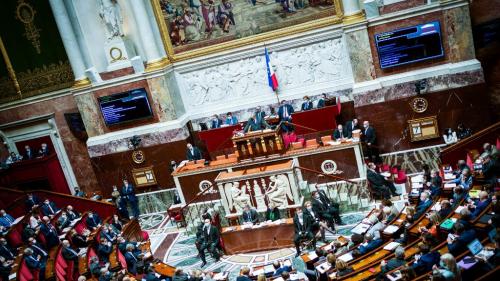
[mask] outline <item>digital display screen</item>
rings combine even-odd
[[[381,33],[375,35],[375,41],[379,57],[380,67],[387,68],[410,63],[444,56],[444,52],[441,40],[440,23],[436,21],[428,23],[387,32]]]
[[[102,114],[105,122],[108,126],[130,121],[151,117],[152,113],[146,90],[142,87],[141,89],[137,89],[126,92],[98,98]]]

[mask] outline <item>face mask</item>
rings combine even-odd
[[[366,125],[363,125],[364,128],[368,128],[370,126]]]
[[[297,214],[299,218],[302,218],[303,216],[303,214],[301,213],[299,213]]]
[[[209,227],[210,225],[210,223],[205,223],[205,227]]]
[[[319,199],[321,197],[319,195],[315,195],[314,197],[315,199]]]
[[[308,206],[307,209],[308,211],[312,211],[312,207],[310,206]]]
[[[440,261],[439,265],[440,263],[440,267],[445,268],[446,268],[446,266],[443,261]]]

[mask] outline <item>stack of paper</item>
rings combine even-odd
[[[316,270],[322,274],[324,273],[331,268],[331,265],[327,262],[326,261],[322,263],[316,267]]]
[[[353,233],[360,234],[360,235],[365,233],[371,226],[371,225],[363,223],[361,223],[359,224],[350,231]]]
[[[394,225],[390,225],[388,226],[382,231],[387,234],[392,234],[396,232],[397,230],[398,232],[399,227]]]
[[[455,209],[455,213],[460,214],[461,211],[465,208],[467,207],[465,206],[459,206]]]
[[[445,185],[444,183],[444,188],[447,189],[451,189],[457,186],[456,185],[455,183],[446,183]]]
[[[339,259],[344,261],[347,262],[348,262],[354,259],[351,252],[349,252],[339,257]]]
[[[390,251],[392,251],[396,249],[400,244],[401,243],[395,242],[391,242],[387,244],[383,249]]]
[[[227,279],[228,273],[226,270],[225,272],[221,272],[214,275],[214,279],[217,280],[225,280]]]
[[[313,251],[308,254],[308,258],[309,260],[313,260],[317,258],[318,257],[316,253],[314,252],[316,251]]]
[[[447,180],[455,179],[456,177],[454,174],[450,173],[445,173],[444,175],[444,179]]]

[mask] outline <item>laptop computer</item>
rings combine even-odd
[[[493,251],[489,251],[483,248],[483,246],[479,240],[478,239],[474,239],[471,243],[468,244],[468,247],[472,255],[473,255],[476,257],[481,258],[487,260],[492,256],[494,255],[494,252]]]
[[[497,232],[495,228],[493,228],[488,234],[488,236],[490,240],[490,242],[496,244],[495,238],[497,234]]]

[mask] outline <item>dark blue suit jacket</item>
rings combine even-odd
[[[133,185],[129,183],[127,187],[125,186],[122,187],[122,191],[121,196],[129,202],[137,202],[138,200],[135,193],[135,189]]]
[[[43,224],[40,226],[40,230],[45,237],[47,243],[47,247],[50,248],[51,248],[56,245],[58,245],[60,241],[59,240],[58,234],[56,229],[51,223],[50,226],[46,224]]]
[[[320,99],[319,101],[318,99],[317,108],[321,108],[325,106],[325,101],[324,99]]]
[[[137,274],[137,264],[138,258],[134,256],[135,255],[131,252],[126,252],[124,256],[125,256],[126,261],[127,265],[127,269],[130,273],[135,274]]]
[[[236,279],[236,281],[251,281],[252,279],[247,276],[238,276]]]
[[[220,119],[216,119],[218,120],[211,120],[210,127],[212,129],[221,127],[222,123],[222,120]]]
[[[85,222],[88,227],[90,228],[94,228],[98,226],[101,222],[101,221],[100,217],[96,214],[94,212],[93,217],[94,218],[87,217]]]
[[[291,272],[292,270],[292,268],[288,266],[284,266],[279,268],[273,273],[273,276],[280,276],[283,271]]]
[[[9,214],[5,214],[5,216],[1,217],[0,218],[0,225],[8,228],[9,227],[11,226],[15,219],[10,215]]]
[[[374,128],[370,126],[368,128],[363,131],[364,135],[364,139],[366,143],[376,144],[376,133]]]
[[[437,252],[430,252],[420,257],[420,259],[412,265],[412,267],[418,275],[419,274],[425,273],[431,271],[434,264],[440,265],[439,264],[440,260],[440,256],[439,252],[435,251]]]
[[[287,120],[290,118],[292,113],[294,113],[294,110],[292,106],[288,104],[284,104],[286,105],[281,105],[278,110],[278,115],[280,120],[284,120],[284,107],[286,107],[287,108],[288,116],[286,119]]]
[[[4,257],[7,260],[14,260],[15,258],[15,253],[10,247],[6,245],[7,246],[0,245],[0,256]]]
[[[416,210],[415,217],[418,218],[423,215],[428,208],[432,205],[432,200],[429,198],[427,201],[423,202],[420,203],[416,208]]]
[[[476,233],[474,229],[470,229],[465,231],[451,244],[447,244],[449,252],[450,253],[455,256],[456,256],[464,252],[468,249],[466,246],[476,238]]]
[[[480,215],[482,211],[483,211],[487,208],[490,203],[490,199],[484,201],[480,201],[476,204],[476,208],[474,210],[471,215],[472,218],[475,218]]]
[[[54,203],[55,202],[49,202],[49,204],[45,204],[44,203],[41,207],[41,210],[43,214],[43,215],[47,216],[51,215],[55,215],[59,209]],[[49,209],[49,205],[51,205],[50,206],[51,208],[50,207]],[[52,208],[52,212],[51,209]]]
[[[40,200],[37,198],[39,197],[33,196],[32,199],[27,198],[25,202],[28,210],[31,210],[34,205],[38,205],[40,204]]]
[[[307,101],[303,102],[301,106],[301,110],[304,111],[313,109],[313,102],[311,101]]]
[[[25,256],[25,262],[28,267],[28,268],[33,269],[39,269],[43,268],[43,264],[39,261],[32,255],[30,256]]]
[[[367,253],[379,247],[383,244],[383,240],[381,239],[374,239],[365,246],[361,246],[358,248],[360,252],[362,255]]]

